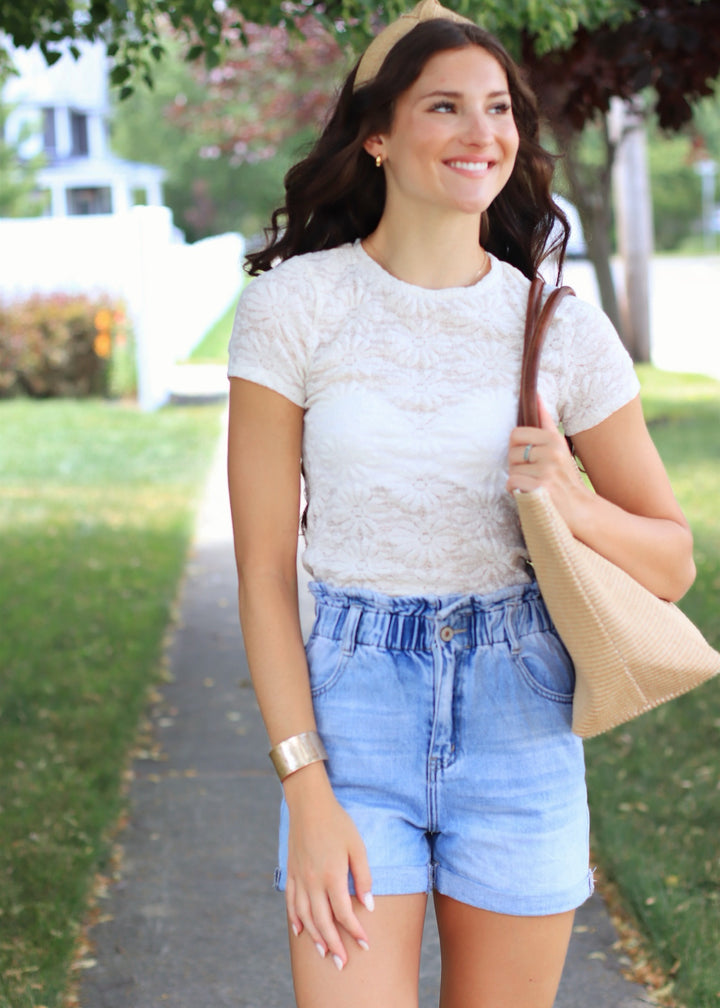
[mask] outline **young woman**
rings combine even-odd
[[[268,248],[249,257],[254,280],[241,297],[230,350],[229,474],[239,578],[240,616],[253,680],[283,786],[278,887],[285,891],[296,997],[300,1008],[416,1007],[421,936],[428,892],[433,892],[442,950],[441,1008],[550,1008],[556,994],[576,908],[592,891],[582,744],[570,731],[573,670],[528,570],[512,492],[544,485],[575,534],[665,599],[678,599],[693,580],[691,537],[643,421],[632,364],[603,314],[572,297],[562,303],[547,340],[540,378],[542,429],[514,428],[528,289],[561,213],[550,199],[552,159],[539,147],[536,106],[516,67],[494,37],[429,0],[379,34],[349,77],[317,146],[288,174],[286,207],[275,215]],[[296,567],[301,470],[307,491],[305,564],[314,578],[317,622],[305,648],[299,624]],[[582,484],[557,423],[572,439],[596,492]]]

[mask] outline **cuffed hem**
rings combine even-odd
[[[468,905],[493,912],[516,916],[544,916],[562,913],[575,909],[585,902],[594,892],[594,873],[590,869],[580,882],[562,892],[547,894],[507,893],[501,892],[454,873],[441,865],[435,867],[435,889],[440,893]]]
[[[374,896],[395,895],[408,895],[436,891],[465,904],[492,912],[515,916],[544,916],[567,912],[581,906],[594,892],[594,873],[590,869],[581,882],[561,893],[532,895],[500,892],[455,873],[440,865],[429,865],[406,868],[389,867],[372,869],[372,892]],[[286,872],[278,866],[274,874],[274,889],[284,893],[286,886]],[[353,881],[349,878],[349,890],[352,895],[356,895]]]

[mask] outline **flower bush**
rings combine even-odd
[[[95,395],[128,395],[134,393],[135,381],[132,341],[122,306],[103,298],[72,294],[37,294],[24,299],[0,305],[0,396],[25,395],[36,397],[79,397]]]

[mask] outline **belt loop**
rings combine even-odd
[[[362,614],[362,606],[351,604],[348,608],[347,613],[342,632],[342,652],[344,656],[351,657],[354,653],[356,642],[358,628]]]
[[[519,607],[517,601],[507,602],[504,607],[504,619],[505,635],[513,654],[517,654],[521,650],[519,636],[517,630],[516,619]]]

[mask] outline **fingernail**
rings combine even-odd
[[[300,930],[297,924],[293,922],[291,926],[293,933],[297,938],[300,934]]]
[[[358,945],[365,951],[369,951],[369,945],[366,941],[362,940],[358,940]]]
[[[362,898],[362,902],[368,911],[372,912],[374,909],[374,898],[372,893],[366,893]]]
[[[333,961],[338,971],[342,971],[344,966],[342,959],[338,955],[333,955]]]
[[[326,954],[326,950],[321,943],[316,943],[315,946],[317,951],[321,958],[325,958]]]

